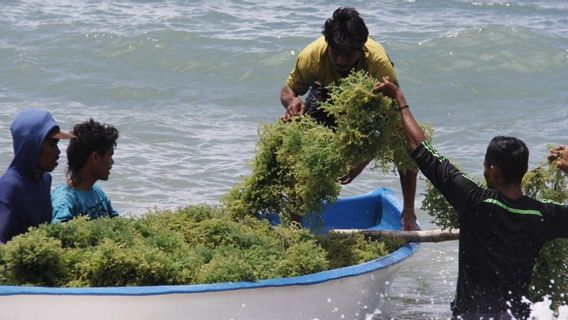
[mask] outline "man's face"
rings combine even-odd
[[[95,169],[96,178],[104,181],[108,180],[110,173],[110,171],[114,162],[113,157],[112,159],[114,152],[114,148],[105,151],[103,155],[98,155],[98,160]]]
[[[42,145],[42,149],[37,163],[37,167],[40,171],[44,171],[51,172],[57,167],[58,163],[59,156],[61,152],[58,146],[59,139],[51,138],[47,137],[44,141]]]
[[[340,75],[344,77],[347,76],[352,69],[358,62],[361,56],[362,52],[347,45],[339,45],[335,47],[329,46],[328,55],[331,61]]]

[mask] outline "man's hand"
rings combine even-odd
[[[346,175],[340,178],[340,183],[344,185],[347,184],[351,183],[364,169],[370,161],[370,160],[362,163],[358,165],[352,167]]]
[[[294,117],[299,116],[303,116],[305,111],[305,107],[303,102],[300,98],[296,97],[295,97],[291,99],[293,101],[286,107],[286,111],[284,114],[281,118],[283,121],[288,122]]]
[[[283,121],[288,122],[294,117],[299,116],[303,116],[305,111],[305,107],[303,101],[299,97],[297,93],[291,88],[287,86],[284,86],[281,91],[280,98],[281,104],[285,107],[286,111],[281,118]]]
[[[561,170],[567,173],[568,173],[568,146],[564,145],[565,146],[559,146],[550,151],[548,156],[548,160],[551,162],[555,162],[556,166]]]
[[[390,78],[387,76],[382,78],[382,81],[376,83],[373,88],[373,93],[380,93],[391,98],[395,101],[399,108],[407,105],[406,99],[403,93],[400,89],[396,84],[397,83],[390,82]]]
[[[402,212],[401,220],[402,228],[403,231],[413,231],[418,230],[420,229],[417,223],[417,219],[415,214],[414,209],[408,209],[404,208]]]

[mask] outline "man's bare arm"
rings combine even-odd
[[[410,150],[414,150],[421,143],[425,140],[425,134],[414,118],[410,110],[403,92],[400,88],[393,83],[389,81],[388,77],[384,77],[382,82],[375,85],[373,91],[382,93],[395,101],[401,114],[401,120],[404,131],[407,137]]]
[[[299,98],[297,94],[292,88],[286,86],[281,89],[280,99],[282,104],[286,110],[285,114],[281,118],[285,121],[289,121],[292,117],[297,116],[301,116],[304,114],[305,108],[303,101]]]

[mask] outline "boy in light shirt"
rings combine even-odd
[[[99,180],[108,180],[113,163],[113,156],[119,134],[117,129],[110,125],[101,123],[91,120],[75,125],[73,132],[76,137],[72,139],[67,149],[68,166],[67,173],[68,179],[66,183],[58,186],[51,194],[52,204],[52,223],[68,221],[79,215],[86,215],[93,220],[102,217],[114,217],[119,215],[112,207],[110,199],[96,183]]]

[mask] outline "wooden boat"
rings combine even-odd
[[[258,319],[304,319],[308,320],[339,319],[369,319],[381,309],[385,291],[403,261],[411,256],[420,246],[416,243],[409,243],[390,254],[362,264],[296,277],[246,282],[190,285],[133,287],[70,288],[27,287],[23,286],[0,286],[0,320],[64,320],[79,319],[84,320],[135,319],[139,320],[152,319],[221,319],[225,320]],[[337,228],[345,229],[352,228],[400,230],[400,202],[389,189],[378,189],[367,194],[338,200],[323,213],[324,231]]]

